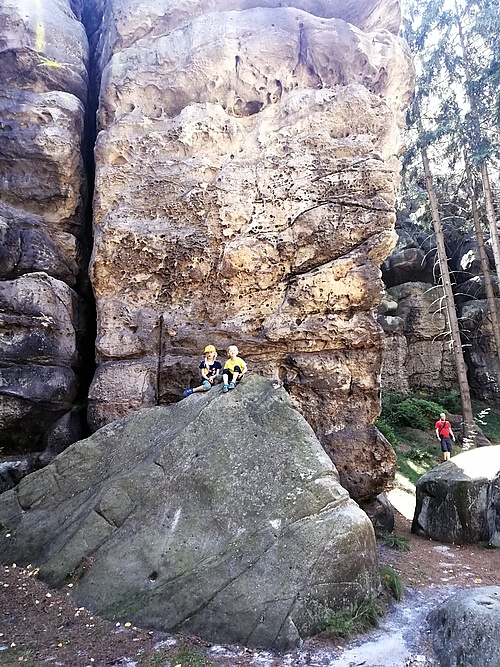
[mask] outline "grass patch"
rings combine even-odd
[[[384,587],[392,596],[396,601],[400,601],[402,599],[404,591],[404,586],[398,573],[392,568],[390,566],[382,565],[379,569],[382,583]]]
[[[210,667],[212,664],[207,658],[203,652],[198,650],[183,646],[178,649],[175,653],[169,655],[169,662],[172,667],[179,665],[182,667]]]
[[[397,534],[381,531],[376,533],[376,537],[385,545],[394,550],[409,552],[411,550],[411,546],[410,542],[407,538],[396,535]]]
[[[398,444],[393,447],[397,458],[397,470],[415,486],[421,476],[441,462],[441,454],[439,444],[433,433],[431,434],[425,434],[414,429],[408,429],[398,428]]]
[[[169,661],[168,655],[164,653],[158,653],[154,655],[149,654],[141,656],[140,663],[140,667],[165,667],[171,664]],[[178,663],[172,663],[173,666]]]
[[[316,633],[320,633],[327,636],[347,638],[357,634],[363,633],[372,628],[378,626],[379,620],[383,613],[383,609],[381,603],[375,599],[360,605],[352,610],[336,611],[324,605],[318,603],[318,608],[314,616],[314,628]]]

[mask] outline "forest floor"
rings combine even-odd
[[[70,587],[52,590],[39,580],[37,570],[32,567],[20,567],[12,564],[0,567],[0,665],[11,667],[15,665],[71,667],[178,667],[239,666],[274,667],[279,665],[338,664],[336,656],[342,653],[345,641],[338,638],[317,637],[309,640],[296,652],[280,656],[238,647],[213,646],[194,637],[153,632],[135,627],[129,623],[116,624],[99,618],[73,602]],[[379,563],[389,565],[398,572],[409,594],[424,591],[426,599],[433,590],[449,590],[449,595],[457,588],[500,585],[500,550],[489,549],[480,545],[444,545],[410,533],[410,521],[396,511],[395,534],[409,540],[411,551],[399,551],[379,543]],[[324,656],[319,661],[311,658],[315,653]]]

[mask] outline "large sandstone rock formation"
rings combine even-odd
[[[61,453],[52,464],[22,480],[20,484],[0,497],[0,557],[4,562],[31,563],[41,566],[41,575],[56,587],[72,579],[74,600],[107,617],[132,621],[142,626],[194,633],[215,641],[284,649],[298,644],[300,636],[307,635],[324,606],[339,610],[353,607],[377,594],[379,582],[373,530],[369,520],[340,485],[335,468],[302,416],[294,409],[286,392],[270,381],[252,375],[226,396],[219,386],[206,394],[196,394],[174,405],[143,410],[107,426]]]
[[[83,274],[85,238],[84,218],[85,178],[80,147],[82,141],[87,85],[87,41],[85,31],[79,20],[79,3],[66,0],[46,0],[28,3],[3,0],[0,4],[0,202],[0,443],[4,448],[33,451],[46,445],[55,446],[53,434],[57,433],[57,447],[65,446],[78,437],[77,419],[74,407],[78,385],[79,349],[84,328],[82,292],[86,281]]]
[[[382,265],[382,274],[386,291],[376,311],[378,322],[384,330],[384,357],[381,379],[382,390],[408,392],[456,387],[456,373],[444,309],[442,288],[435,284],[439,282],[434,236],[419,229],[409,219],[401,219],[396,226],[398,241],[396,247]]]
[[[378,412],[382,334],[371,313],[381,298],[380,265],[394,244],[394,193],[398,178],[399,133],[413,81],[408,49],[398,37],[399,3],[378,1],[356,2],[223,0],[146,3],[112,0],[106,3],[99,40],[99,66],[102,74],[96,150],[95,237],[91,274],[97,305],[97,370],[89,395],[90,422],[95,429],[135,408],[176,400],[197,369],[200,351],[208,341],[222,349],[235,342],[254,371],[281,379],[333,458],[340,463],[345,449],[358,466],[354,497],[374,496],[388,487],[396,463],[388,443],[371,427]]]
[[[467,452],[463,452],[424,474],[418,481],[416,489],[416,505],[412,527],[412,531],[438,541],[459,544],[485,541],[495,547],[500,547],[500,445],[481,447]]]
[[[457,282],[455,289],[455,298],[458,305],[458,312],[464,346],[464,354],[468,368],[469,384],[473,393],[478,399],[495,404],[500,396],[500,367],[486,295],[485,283],[476,239],[473,234],[467,234],[450,240],[450,266]],[[487,243],[485,249],[490,261],[490,274],[493,290],[496,297],[500,295],[498,283],[494,269],[493,252]],[[497,297],[497,312],[500,312],[500,302]]]

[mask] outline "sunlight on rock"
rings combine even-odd
[[[488,479],[492,479],[497,476],[500,470],[500,445],[484,447],[461,453],[451,459],[454,465],[460,469],[466,475],[471,478],[483,477]]]

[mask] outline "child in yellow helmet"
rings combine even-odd
[[[222,382],[222,365],[217,359],[217,351],[214,345],[207,345],[204,350],[204,358],[199,366],[203,380],[201,385],[195,388],[189,388],[184,391],[183,395],[186,397],[193,393],[207,391],[211,389],[213,385]]]

